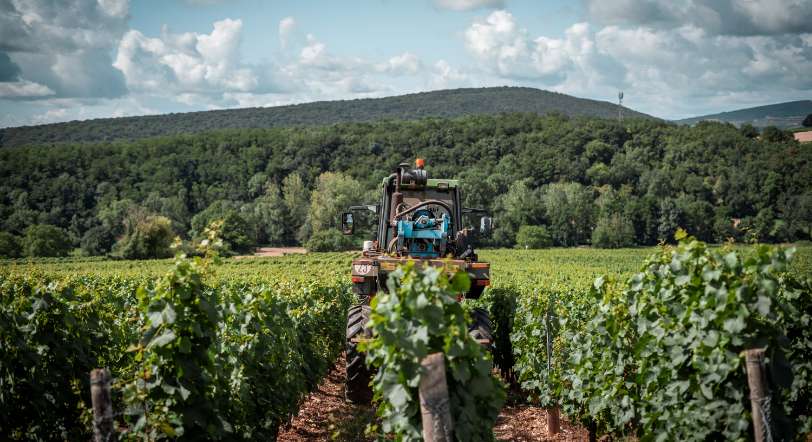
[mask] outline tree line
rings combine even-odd
[[[798,144],[790,133],[773,128],[759,133],[751,128],[708,122],[689,127],[642,119],[613,120],[560,115],[508,114],[492,116],[340,124],[314,127],[227,130],[117,142],[0,148],[0,230],[0,256],[106,255],[134,258],[167,255],[174,236],[192,240],[212,219],[223,219],[226,247],[239,254],[256,245],[305,245],[316,251],[352,247],[353,242],[337,233],[338,214],[349,205],[378,202],[381,180],[403,162],[425,157],[430,176],[461,179],[465,206],[486,208],[495,219],[495,231],[483,241],[492,246],[509,247],[578,246],[617,247],[654,244],[669,240],[680,226],[703,241],[721,242],[729,240],[774,242],[810,240],[812,221],[812,151]]]

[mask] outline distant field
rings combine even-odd
[[[629,277],[639,269],[645,259],[657,251],[657,247],[620,249],[556,248],[537,250],[495,249],[479,250],[480,259],[491,262],[493,286],[510,286],[518,283],[549,287],[553,286],[580,290],[588,288],[597,277],[604,275],[622,279]],[[265,280],[284,279],[289,281],[326,280],[348,275],[352,259],[359,254],[346,253],[314,253],[267,257],[224,259],[222,264],[214,268],[214,276],[219,279],[257,283]],[[0,261],[0,273],[40,273],[56,276],[74,276],[91,275],[100,277],[149,278],[164,275],[172,265],[173,259],[131,261],[90,258],[61,258],[57,259],[21,259]],[[802,245],[797,247],[794,265],[798,271],[812,277],[812,245]]]
[[[353,255],[349,253],[313,253],[305,255],[288,255],[280,257],[234,258],[224,259],[221,265],[213,267],[214,278],[219,280],[238,281],[255,283],[280,279],[298,281],[310,279],[326,281],[349,269]],[[41,273],[47,276],[64,276],[75,277],[82,276],[111,277],[131,279],[147,279],[164,275],[173,264],[173,259],[149,260],[107,260],[95,258],[55,258],[53,259],[21,259],[0,261],[0,274],[6,272],[20,274],[30,274]]]

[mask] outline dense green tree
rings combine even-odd
[[[127,198],[120,200],[116,200],[110,199],[98,207],[97,219],[101,222],[102,226],[106,228],[112,236],[119,237],[124,234],[125,226],[128,218],[132,218],[134,212],[142,212],[145,210],[132,200]]]
[[[265,193],[249,204],[245,205],[241,208],[241,214],[254,229],[254,235],[257,239],[257,243],[276,245],[282,245],[286,244],[286,235],[288,231],[286,224],[288,211],[282,196],[282,193],[277,185],[271,184],[265,187]]]
[[[19,238],[12,234],[8,232],[0,232],[0,257],[5,258],[16,258],[22,255],[22,250]]]
[[[248,182],[248,195],[251,197],[257,197],[261,195],[266,192],[266,187],[269,183],[268,175],[262,172],[257,172],[259,173],[254,174]]]
[[[89,256],[93,256],[104,255],[110,251],[115,242],[115,238],[110,229],[102,225],[98,225],[87,230],[82,237],[80,244],[81,249],[84,255]]]
[[[225,200],[218,200],[192,218],[192,232],[195,237],[200,237],[203,233],[204,229],[210,225],[212,221],[222,220],[223,224],[221,228],[221,232],[223,243],[223,251],[226,253],[244,253],[249,251],[258,244],[255,236],[256,228],[251,226],[247,220],[240,213],[236,202]]]
[[[741,125],[739,129],[742,135],[748,138],[753,139],[758,137],[759,133],[757,129],[750,123],[746,123]]]
[[[612,182],[612,174],[610,168],[604,163],[600,162],[596,162],[587,170],[586,175],[589,180],[597,185],[601,185],[608,184]]]
[[[687,195],[681,195],[676,201],[677,210],[681,215],[681,224],[689,227],[691,235],[703,241],[712,241],[714,236],[714,228],[713,224],[714,218],[714,213],[713,206],[706,201]]]
[[[70,250],[71,246],[68,240],[66,232],[58,227],[52,225],[42,224],[36,224],[28,227],[25,231],[25,235],[22,241],[23,251],[26,256],[35,257],[53,257],[66,256]]]
[[[616,121],[560,115],[507,114],[446,119],[436,118],[273,129],[243,129],[153,138],[131,142],[107,142],[0,148],[0,230],[19,236],[32,224],[52,224],[64,230],[70,243],[88,239],[122,238],[128,213],[136,209],[170,218],[173,231],[187,238],[195,237],[208,222],[233,210],[244,221],[248,243],[301,244],[315,231],[336,225],[338,214],[351,204],[378,202],[381,181],[401,162],[424,156],[430,177],[461,178],[465,206],[489,210],[498,226],[488,243],[495,245],[513,245],[520,225],[547,225],[555,244],[588,244],[598,220],[607,215],[600,200],[608,188],[622,197],[610,212],[620,214],[634,225],[636,244],[656,244],[660,239],[671,240],[677,225],[707,240],[744,239],[744,229],[758,228],[761,241],[808,240],[810,224],[805,195],[812,193],[812,150],[803,148],[781,130],[753,140],[745,129],[709,121],[692,127],[647,120],[626,119],[621,127]],[[336,190],[320,186],[320,174],[339,174],[337,193],[353,195],[337,203]],[[584,196],[572,204],[565,193],[548,190],[575,184]],[[279,191],[283,202],[283,222],[279,223]],[[102,254],[105,240],[92,248]],[[265,194],[269,186],[277,186],[270,197]],[[309,193],[318,188],[315,205]]]
[[[602,248],[614,248],[629,247],[635,245],[635,232],[631,221],[619,213],[616,213],[611,215],[602,217],[598,219],[595,228],[592,233],[592,246]]]
[[[304,245],[309,251],[316,252],[341,251],[357,249],[358,245],[353,241],[353,237],[344,235],[337,228],[330,228],[320,230],[313,234]]]
[[[543,194],[544,205],[549,223],[550,232],[556,244],[563,246],[573,246],[587,243],[590,239],[593,225],[594,209],[594,202],[591,189],[585,187],[578,183],[555,183],[546,187]]]
[[[552,237],[545,226],[535,226],[523,225],[518,230],[516,237],[516,247],[524,249],[537,249],[549,247],[553,244]]]
[[[250,252],[257,244],[256,240],[251,237],[251,228],[247,221],[235,211],[228,211],[223,219],[223,224],[221,232],[225,252],[244,253]]]
[[[133,213],[127,221],[124,236],[115,243],[112,255],[128,259],[140,259],[165,258],[172,256],[171,246],[175,235],[171,227],[171,222],[168,218],[157,215],[146,215],[142,213]]]
[[[634,196],[630,197],[625,210],[626,216],[630,219],[635,230],[636,244],[645,245],[652,245],[658,243],[659,239],[658,230],[659,225],[658,208],[658,199],[648,195],[638,197]]]
[[[794,136],[789,132],[780,129],[774,126],[767,126],[762,130],[761,137],[764,141],[772,142],[776,143],[781,142],[786,142],[794,140]]]
[[[185,203],[181,195],[175,196],[164,197],[158,192],[151,192],[143,203],[143,207],[152,213],[164,216],[171,220],[173,231],[178,233],[185,234],[188,229],[190,219],[190,215]]]
[[[674,235],[678,228],[682,227],[681,222],[681,218],[682,214],[676,201],[670,197],[666,199],[662,200],[659,206],[659,222],[657,230],[658,234],[658,239],[663,242],[674,242]]]
[[[310,193],[301,176],[296,172],[285,177],[283,181],[282,193],[285,209],[283,243],[288,245],[293,244],[298,240],[302,240],[302,237],[297,236],[301,226],[305,224],[310,207]]]
[[[714,209],[713,230],[713,241],[720,243],[731,240],[736,241],[741,239],[743,233],[736,227],[737,220],[731,216],[732,212],[729,207],[721,206]]]
[[[497,223],[494,235],[494,240],[497,245],[511,246],[516,243],[516,235],[521,225],[532,225],[542,222],[544,218],[544,209],[539,191],[530,188],[530,178],[513,183],[508,189],[506,193],[498,197],[496,204]]]
[[[311,196],[311,201],[306,224],[310,231],[314,233],[332,228],[336,228],[340,214],[350,206],[364,202],[366,191],[360,182],[342,173],[325,172],[318,177],[316,187]]]
[[[772,208],[767,207],[758,211],[757,215],[744,218],[741,222],[741,230],[745,232],[745,240],[748,242],[767,242],[773,239],[776,229],[776,222],[778,221]]]
[[[803,120],[802,122],[802,126],[805,127],[812,127],[812,114],[808,114]]]
[[[585,146],[584,156],[591,162],[609,163],[617,150],[617,147],[601,140],[597,139],[588,142]]]

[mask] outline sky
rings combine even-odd
[[[616,101],[618,92],[624,91],[624,105],[661,118],[674,119],[779,102],[812,98],[812,0],[355,0],[351,1],[211,0],[0,0],[0,128],[95,118],[290,104],[314,101],[378,97],[449,88],[499,86],[528,86],[599,100]]]

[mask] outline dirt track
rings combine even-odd
[[[236,258],[267,257],[279,257],[290,254],[303,254],[308,253],[306,249],[302,247],[261,247],[256,249],[255,253],[252,255],[243,255],[235,257]]]
[[[343,354],[316,390],[307,397],[289,426],[281,430],[278,439],[281,442],[320,441],[328,440],[349,441],[357,441],[374,440],[364,436],[364,430],[367,424],[374,419],[374,412],[370,407],[348,404],[343,397],[343,383],[345,360]],[[561,433],[553,437],[547,436],[546,413],[544,409],[526,405],[506,405],[498,417],[494,430],[497,440],[504,441],[585,441],[589,439],[585,429],[573,426],[562,418],[561,423]]]
[[[802,143],[807,142],[812,142],[812,131],[807,131],[805,132],[798,132],[794,133],[794,136],[796,140]]]

